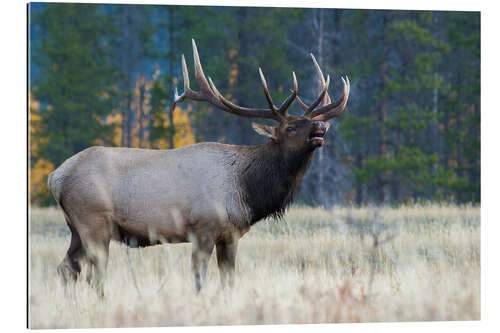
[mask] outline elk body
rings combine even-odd
[[[77,281],[83,262],[90,265],[87,278],[103,294],[102,285],[108,258],[110,240],[120,241],[132,247],[181,242],[192,242],[192,264],[196,289],[200,290],[207,268],[207,262],[215,246],[218,265],[222,281],[232,284],[234,273],[238,240],[258,221],[270,215],[280,216],[291,202],[312,159],[315,149],[323,145],[324,136],[330,125],[325,121],[338,115],[345,108],[349,93],[349,81],[344,81],[344,92],[339,100],[332,103],[328,94],[329,77],[325,80],[320,68],[313,57],[323,91],[309,107],[299,98],[296,78],[293,73],[294,89],[280,107],[274,105],[261,70],[260,75],[269,106],[266,110],[240,107],[223,97],[211,80],[205,78],[195,44],[193,39],[195,74],[201,91],[190,90],[186,61],[182,55],[184,91],[179,97],[176,89],[174,105],[187,99],[208,102],[223,111],[246,117],[273,119],[278,122],[277,127],[253,123],[254,130],[259,134],[269,138],[269,142],[259,146],[240,146],[215,143],[201,143],[177,149],[167,150],[91,147],[69,158],[48,177],[48,185],[62,210],[71,232],[71,242],[67,254],[57,269],[64,282]],[[287,109],[295,100],[305,111],[303,116],[288,116]]]

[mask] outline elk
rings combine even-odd
[[[182,55],[182,67],[184,90],[180,96],[175,88],[173,107],[186,99],[207,102],[219,110],[243,117],[272,119],[277,122],[276,126],[253,123],[253,130],[269,139],[267,143],[255,146],[241,146],[207,142],[176,149],[162,150],[104,147],[90,147],[69,158],[48,176],[48,185],[63,213],[71,234],[71,242],[66,255],[57,270],[64,283],[77,281],[83,263],[90,264],[87,279],[103,295],[102,284],[108,259],[109,244],[112,239],[133,247],[142,247],[165,243],[192,242],[192,268],[194,275],[195,289],[199,291],[205,278],[208,261],[215,246],[219,271],[223,284],[233,285],[238,240],[258,221],[270,216],[281,217],[297,192],[304,174],[311,162],[315,149],[322,146],[329,125],[326,121],[339,115],[346,106],[350,90],[349,80],[343,78],[343,93],[338,101],[332,102],[328,93],[330,78],[325,79],[319,65],[311,54],[322,88],[318,97],[309,106],[299,97],[297,80],[293,72],[293,88],[284,102],[279,107],[274,104],[261,68],[259,72],[269,108],[248,108],[237,105],[227,99],[218,91],[211,78],[205,77],[194,40],[192,40],[195,74],[200,91],[191,90],[186,60]],[[303,116],[288,115],[287,110],[295,100],[304,111]]]

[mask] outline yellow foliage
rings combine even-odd
[[[230,59],[234,59],[238,54],[238,50],[236,49],[230,49],[228,52],[229,57]]]
[[[54,165],[49,161],[38,157],[38,152],[41,139],[35,136],[41,131],[41,117],[39,113],[40,103],[36,100],[34,98],[32,93],[30,93],[29,100],[29,106],[30,110],[29,117],[30,149],[29,153],[31,158],[30,161],[35,160],[34,164],[30,163],[28,175],[29,177],[29,189],[30,201],[34,204],[40,204],[50,195],[46,183],[48,174],[54,170]]]
[[[179,107],[176,107],[174,114],[174,123],[176,131],[174,138],[174,148],[186,146],[195,143],[195,137],[193,128],[191,126],[189,118],[189,114],[188,110],[183,110]],[[191,106],[187,107],[190,111]]]
[[[41,116],[34,110],[36,109],[31,109],[31,113],[30,111],[29,115],[30,143],[30,154],[36,156],[38,149],[39,144],[38,141],[34,140],[34,136],[38,133],[39,126],[40,128]]]
[[[191,110],[191,105],[188,105],[187,109],[183,110],[177,105],[174,111],[174,120],[175,131],[174,140],[174,147],[170,147],[169,140],[167,137],[162,138],[158,140],[157,149],[163,149],[178,148],[189,145],[195,143],[195,138],[194,131],[190,123],[189,117],[189,113]],[[166,112],[161,114],[161,119],[166,126],[170,126],[170,120]],[[159,125],[158,120],[154,125]]]
[[[37,200],[40,196],[44,196],[48,193],[47,182],[47,178],[50,173],[54,170],[54,166],[51,162],[44,159],[38,159],[31,167],[29,171],[30,191],[30,195],[32,203],[41,203]]]
[[[229,84],[232,86],[236,83],[238,75],[238,70],[236,64],[233,64],[231,69],[229,73]]]
[[[34,111],[38,111],[40,107],[40,102],[35,99],[34,98],[32,93],[30,93],[29,98],[30,96],[29,100],[30,106],[29,104],[30,110]]]
[[[122,130],[121,126],[122,122],[122,114],[118,111],[114,111],[114,112],[106,117],[104,121],[105,124],[114,124],[118,125],[116,126],[114,134],[112,140],[114,146],[120,146],[121,142]],[[99,142],[96,144],[100,144]]]

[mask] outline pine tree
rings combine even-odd
[[[39,39],[32,42],[32,60],[38,67],[38,76],[32,79],[36,94],[35,98],[40,101],[41,130],[35,140],[40,142],[39,155],[57,166],[70,156],[94,144],[99,140],[104,143],[109,143],[113,133],[113,127],[103,123],[102,119],[111,112],[113,106],[112,87],[116,73],[110,47],[109,19],[102,11],[100,6],[81,4],[49,4],[32,18],[32,23],[38,31]]]

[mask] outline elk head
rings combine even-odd
[[[279,107],[275,105],[270,95],[266,80],[260,67],[259,73],[269,108],[248,108],[239,106],[226,99],[218,90],[210,77],[206,80],[200,61],[195,41],[192,41],[195,69],[195,76],[201,91],[190,90],[188,72],[184,55],[182,55],[182,65],[184,85],[184,92],[180,95],[175,87],[175,92],[173,108],[175,108],[176,103],[184,101],[186,98],[198,101],[206,101],[223,111],[245,117],[273,119],[278,122],[278,126],[273,126],[256,123],[252,123],[253,129],[259,134],[269,138],[280,145],[285,153],[298,153],[311,151],[324,144],[324,137],[329,127],[327,120],[336,117],[344,110],[348,100],[350,86],[348,78],[341,78],[343,82],[343,94],[338,101],[332,102],[328,93],[330,80],[329,76],[325,79],[316,59],[311,55],[322,89],[320,95],[309,105],[305,104],[298,95],[298,83],[294,72],[292,73],[293,79],[293,87],[290,94]],[[295,100],[304,111],[304,115],[300,116],[289,115],[287,110]]]

